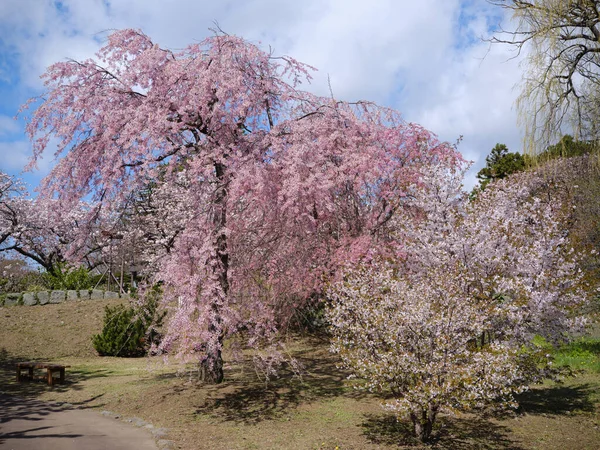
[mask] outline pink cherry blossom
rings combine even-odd
[[[122,211],[133,196],[155,185],[154,212],[131,222],[140,226],[129,233],[148,239],[145,258],[154,281],[164,285],[164,305],[174,310],[161,348],[186,360],[200,362],[207,380],[222,381],[222,353],[225,338],[257,349],[276,348],[277,333],[286,327],[294,310],[321,296],[325,285],[337,277],[342,267],[379,256],[395,256],[400,249],[390,231],[394,217],[404,214],[406,201],[418,187],[422,171],[434,162],[451,168],[462,160],[456,150],[418,125],[403,122],[398,112],[366,102],[349,103],[318,97],[300,90],[301,84],[310,81],[311,68],[289,57],[275,57],[239,37],[219,34],[176,51],[161,48],[142,32],[128,29],[114,32],[93,60],[56,62],[43,75],[48,92],[26,106],[34,108],[27,130],[33,142],[33,163],[57,141],[57,164],[41,186],[43,196],[60,198],[60,206],[67,209],[84,199],[93,199],[101,210]],[[273,358],[257,357],[257,361],[279,361],[275,351]]]

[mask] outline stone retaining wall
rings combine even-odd
[[[0,295],[0,306],[5,306],[24,305],[29,306],[61,303],[70,301],[83,300],[100,300],[107,299],[130,298],[127,294],[124,295],[114,292],[92,289],[94,290],[66,290],[42,291],[32,292],[12,293]]]

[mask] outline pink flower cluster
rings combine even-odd
[[[162,348],[187,360],[202,361],[218,381],[224,340],[240,338],[245,346],[271,348],[278,331],[285,328],[296,310],[322,294],[325,285],[338,277],[340,268],[381,256],[396,257],[401,248],[391,230],[396,217],[404,214],[405,205],[420,183],[425,169],[435,163],[451,168],[463,160],[455,150],[418,125],[405,123],[397,112],[367,102],[349,103],[318,97],[299,90],[301,83],[310,80],[310,68],[288,57],[276,57],[235,36],[217,35],[176,52],[161,48],[140,31],[124,30],[113,33],[95,59],[55,63],[44,74],[47,90],[31,115],[27,129],[34,144],[33,164],[56,140],[58,163],[42,185],[45,197],[58,196],[63,212],[84,198],[93,198],[107,217],[125,210],[133,198],[143,199],[148,209],[128,218],[126,234],[136,241],[145,240],[144,259],[153,282],[163,283],[165,305],[174,308]]]

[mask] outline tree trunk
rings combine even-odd
[[[220,293],[224,300],[227,296],[229,289],[228,275],[229,261],[227,237],[225,232],[227,207],[226,168],[222,163],[215,163],[215,173],[218,183],[214,199],[212,217],[213,228],[215,235],[215,243],[217,258],[214,267],[219,283]],[[214,318],[209,327],[210,332],[217,335],[216,345],[209,346],[206,356],[200,364],[200,376],[201,380],[208,383],[217,384],[222,382],[224,377],[223,368],[222,348],[224,337],[224,331],[222,325],[221,309],[222,303],[219,293],[215,293],[215,297],[211,306]]]
[[[213,352],[209,352],[204,360],[200,364],[200,381],[211,384],[218,384],[222,382],[224,378],[223,365],[222,353],[220,349]]]
[[[437,407],[430,406],[426,409],[421,409],[420,413],[411,413],[410,417],[413,424],[415,436],[423,443],[430,441],[432,433],[433,427],[437,414]]]

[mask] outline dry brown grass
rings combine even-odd
[[[170,437],[183,449],[353,449],[424,448],[412,441],[408,427],[383,412],[376,397],[359,392],[349,386],[324,342],[306,338],[289,343],[293,354],[307,369],[301,380],[285,370],[280,378],[268,384],[258,380],[248,361],[226,364],[226,382],[217,386],[199,385],[186,375],[177,374],[177,367],[165,366],[159,360],[148,359],[98,358],[91,347],[91,335],[100,331],[104,305],[113,302],[80,302],[58,305],[0,308],[0,390],[22,396],[70,403],[78,407],[112,411],[127,417],[138,417],[170,430]],[[549,384],[537,387],[522,398],[522,409],[515,417],[495,418],[468,416],[441,419],[438,439],[431,447],[439,449],[600,449],[600,375],[589,374],[568,381],[563,385]],[[14,362],[24,359],[61,361],[72,366],[67,373],[67,383],[51,388],[40,382],[18,384],[14,382]]]
[[[58,304],[28,306],[0,307],[0,347],[11,354],[30,359],[53,359],[65,357],[92,357],[96,355],[91,342],[91,335],[99,332],[102,328],[104,306],[108,305],[113,306],[125,300],[84,301],[80,300]]]

